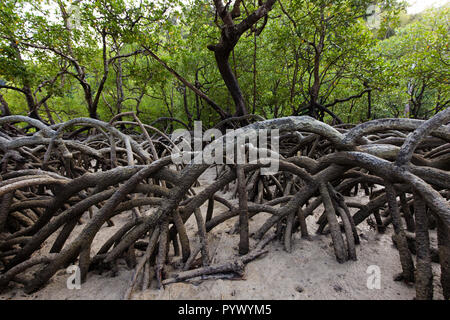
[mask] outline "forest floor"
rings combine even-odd
[[[294,234],[292,253],[285,252],[282,243],[275,241],[268,245],[269,253],[250,263],[246,267],[245,277],[241,280],[214,280],[192,281],[168,285],[164,290],[150,289],[143,292],[136,290],[131,299],[147,300],[164,299],[194,299],[198,300],[219,299],[292,299],[303,300],[326,299],[412,300],[415,295],[415,288],[400,282],[394,282],[393,279],[401,270],[398,252],[393,246],[391,238],[392,229],[381,235],[369,227],[365,222],[358,226],[358,231],[361,236],[361,245],[357,246],[357,260],[339,264],[336,260],[329,235],[315,235],[316,221],[323,211],[321,206],[315,212],[315,217],[307,219],[311,240],[301,239],[299,233]],[[89,273],[87,282],[83,284],[80,290],[69,290],[66,285],[69,274],[64,270],[59,271],[42,290],[31,295],[26,295],[19,285],[0,295],[0,300],[19,299],[48,299],[52,300],[79,299],[121,299],[128,287],[133,270],[127,268],[125,262],[119,262],[119,274],[114,277],[104,274]],[[229,233],[238,218],[233,218],[213,229],[209,234],[209,249],[212,263],[221,263],[237,255],[239,235]],[[92,246],[92,254],[96,253],[104,242],[126,222],[131,218],[130,212],[113,217],[114,227],[103,226]],[[370,290],[367,286],[369,275],[366,270],[371,266],[378,266],[381,271],[381,289]],[[435,299],[442,299],[442,292],[439,280],[440,269],[438,264],[433,264]],[[198,193],[213,180],[215,171],[209,170],[199,179],[201,186],[193,189]],[[250,231],[254,232],[270,215],[260,214],[250,220]],[[187,222],[187,233],[195,234],[196,226],[194,217]],[[41,250],[46,253],[56,235],[52,236]],[[216,202],[215,207],[215,215],[223,211],[225,207]],[[369,201],[362,191],[359,197],[361,202],[365,203]],[[77,229],[81,230],[82,226],[78,226],[72,234],[68,241],[77,236]],[[201,209],[206,216],[206,203]],[[179,259],[174,258],[172,263],[176,264]],[[251,246],[256,244],[251,239]],[[89,219],[86,215],[82,219]]]

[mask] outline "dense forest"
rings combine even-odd
[[[335,285],[334,292],[372,299],[375,294],[361,277],[368,265],[389,264],[388,272],[409,299],[450,299],[450,115],[449,4],[413,15],[407,13],[407,2],[399,0],[257,0],[212,1],[90,0],[1,0],[0,5],[0,299],[4,292],[35,294],[51,283],[65,284],[64,269],[74,271],[74,283],[67,282],[67,290],[84,286],[94,276],[127,277],[127,286],[120,289],[120,298],[131,299],[137,291],[161,290],[176,283],[195,281],[246,280],[246,264],[261,263],[259,273],[274,272],[258,283],[272,288],[286,268],[320,270],[325,294],[319,297],[332,297],[324,274],[337,271],[351,283],[346,291]],[[261,262],[267,255],[271,261],[286,261],[277,251],[301,256],[294,264]],[[377,298],[392,298],[389,278]],[[323,254],[324,263],[302,258],[312,253]],[[274,298],[275,290],[267,295],[242,297]],[[295,296],[283,288],[284,297]],[[276,171],[265,170],[276,163]]]
[[[445,108],[449,102],[448,28],[449,24],[448,6],[411,16],[404,12],[405,3],[398,1],[283,1],[269,1],[263,11],[259,9],[262,1],[238,1],[233,6],[230,17],[224,17],[215,9],[221,3],[214,1],[2,1],[0,9],[0,95],[3,115],[14,114],[30,115],[47,123],[55,123],[82,116],[106,120],[122,112],[133,111],[145,122],[151,122],[160,117],[174,117],[191,126],[196,119],[212,124],[232,115],[257,114],[267,118],[297,115],[308,115],[332,123],[353,123],[380,118],[393,117],[425,119]]]

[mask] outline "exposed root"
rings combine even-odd
[[[176,144],[168,133],[154,127],[142,124],[134,114],[123,114],[115,119],[131,116],[133,120],[106,123],[91,119],[76,119],[51,127],[28,117],[14,116],[0,118],[0,125],[26,122],[34,131],[27,135],[14,130],[1,129],[0,150],[2,169],[0,184],[0,288],[5,289],[12,281],[24,284],[26,293],[41,289],[57,271],[73,263],[78,263],[83,281],[91,270],[115,270],[118,259],[124,259],[135,270],[124,298],[129,298],[136,287],[147,289],[154,279],[161,288],[165,285],[194,278],[220,277],[232,273],[243,274],[244,265],[265,252],[261,247],[250,251],[250,237],[261,240],[273,228],[276,233],[262,241],[282,240],[287,251],[292,251],[292,235],[299,230],[303,238],[310,239],[306,221],[322,203],[325,212],[319,220],[319,233],[330,233],[337,261],[357,260],[355,247],[360,244],[356,226],[366,220],[373,220],[378,232],[383,232],[390,223],[394,225],[396,243],[399,249],[403,280],[410,282],[416,280],[417,299],[431,299],[433,295],[431,268],[434,250],[430,247],[429,230],[435,220],[438,232],[442,287],[446,298],[450,297],[450,206],[448,201],[450,185],[450,126],[450,108],[428,121],[401,119],[376,120],[356,126],[332,127],[308,117],[294,117],[258,122],[237,130],[235,135],[246,135],[253,129],[280,129],[279,172],[266,176],[261,173],[268,163],[264,161],[235,165],[217,165],[217,178],[196,194],[192,188],[198,184],[198,179],[211,165],[202,164],[174,165],[170,154],[178,152]],[[225,264],[211,264],[207,235],[217,226],[234,217],[239,217],[235,229],[239,234],[238,258],[232,257]],[[128,222],[103,244],[97,254],[91,255],[92,242],[102,226],[112,224],[112,217],[131,211]],[[271,215],[254,235],[249,234],[250,218],[265,212]],[[221,143],[234,148],[235,143],[224,136],[206,145],[204,152],[211,152]],[[167,265],[172,262],[171,245],[175,256],[180,255],[180,270],[169,275]],[[351,199],[360,188],[369,196],[370,202],[364,205]],[[185,225],[191,216],[196,220],[197,234],[193,236],[186,231]],[[56,231],[57,233],[49,254],[38,252]],[[252,152],[264,150],[269,158],[274,158],[267,151],[248,144],[243,146],[247,157]],[[237,202],[218,194],[226,190],[237,197]],[[214,211],[216,201],[227,207],[223,213]],[[32,266],[36,275],[31,279],[22,277]],[[126,134],[116,129],[117,125],[130,127]],[[204,203],[208,204],[205,218],[199,209]],[[136,250],[144,250],[143,256],[137,261]],[[412,262],[411,253],[417,254],[417,267]],[[411,250],[411,232],[415,233],[413,246],[416,250]],[[358,208],[352,217],[349,208]],[[80,220],[87,211],[90,218]],[[160,119],[159,123],[174,119]],[[77,227],[79,231],[71,237]]]

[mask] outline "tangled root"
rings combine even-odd
[[[108,123],[91,119],[76,119],[50,127],[28,117],[14,116],[0,118],[0,150],[2,170],[0,185],[0,289],[5,289],[12,281],[23,284],[26,292],[31,293],[43,287],[57,271],[77,262],[84,282],[92,269],[115,270],[118,259],[125,258],[135,270],[124,298],[129,298],[139,279],[144,290],[154,278],[159,286],[198,277],[215,277],[242,276],[245,264],[265,253],[264,246],[270,241],[280,238],[287,252],[292,250],[292,235],[299,230],[303,238],[310,237],[306,221],[322,203],[324,211],[318,222],[318,233],[330,233],[337,261],[341,263],[357,259],[355,246],[360,245],[356,227],[367,219],[381,234],[391,222],[402,268],[401,280],[415,282],[417,299],[433,299],[431,262],[439,262],[441,267],[441,282],[445,299],[450,298],[450,207],[449,203],[450,167],[450,108],[428,121],[404,119],[387,119],[371,121],[357,126],[351,125],[332,127],[308,117],[292,117],[258,122],[239,129],[237,135],[256,129],[277,129],[281,131],[279,173],[267,176],[260,173],[266,162],[216,166],[216,178],[197,195],[193,190],[200,176],[211,166],[204,164],[174,165],[170,155],[177,148],[170,134],[151,126],[142,124],[134,114],[123,114]],[[234,217],[239,217],[235,230],[240,236],[238,251],[240,255],[221,265],[211,265],[208,246],[208,235],[219,225]],[[112,217],[124,212],[131,212],[129,221],[118,229],[94,255],[91,251],[92,242],[103,225],[112,225]],[[249,234],[249,218],[265,212],[271,215],[254,234]],[[183,264],[174,275],[165,271],[170,260],[169,249],[171,245]],[[192,215],[195,219],[198,233],[194,236],[187,235],[186,223]],[[351,199],[362,188],[371,199],[366,205]],[[429,229],[437,227],[438,248],[430,248]],[[42,255],[40,250],[52,238],[53,243],[49,252]],[[221,191],[231,192],[238,200],[226,199],[220,196]],[[213,209],[216,202],[223,204],[227,209],[219,214]],[[76,226],[82,222],[82,228],[72,241],[68,241]],[[199,209],[204,203],[208,204],[206,218],[202,216]],[[256,247],[250,248],[250,237],[260,240]],[[24,277],[30,269],[36,270],[32,278]],[[114,121],[130,115],[133,121]],[[80,221],[85,212],[90,213],[88,221]],[[137,261],[136,250],[143,250],[143,256]],[[213,149],[222,137],[206,146]],[[126,131],[116,129],[118,125],[131,127]],[[359,209],[354,215],[350,214],[350,207]],[[18,127],[17,123],[25,123],[27,127]],[[411,254],[417,255],[415,266]]]

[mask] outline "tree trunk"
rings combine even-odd
[[[97,109],[95,105],[94,104],[92,97],[92,92],[90,86],[87,82],[84,81],[82,84],[83,89],[86,103],[87,103],[88,107],[89,117],[94,119],[98,119]]]
[[[244,99],[243,94],[241,90],[237,79],[235,76],[229,63],[229,59],[231,51],[226,49],[222,50],[216,49],[215,56],[218,68],[225,83],[232,97],[235,104],[236,109],[235,116],[244,116],[248,114]]]
[[[2,94],[0,94],[0,110],[1,112],[0,116],[10,116],[11,114],[11,110],[10,112],[9,106],[7,102],[4,98]]]
[[[25,96],[29,111],[29,116],[32,118],[36,119],[41,120],[41,119],[38,113],[37,106],[34,99],[31,89],[26,84],[23,88],[23,93],[24,91]]]
[[[242,92],[239,86],[238,81],[229,64],[229,58],[240,38],[244,33],[250,30],[255,32],[255,36],[260,35],[265,25],[256,31],[254,27],[260,19],[267,16],[268,12],[272,10],[273,6],[277,0],[268,0],[265,2],[259,2],[260,7],[236,25],[234,19],[240,16],[240,9],[241,1],[235,1],[232,12],[228,12],[228,4],[225,6],[221,0],[214,0],[217,16],[220,17],[224,24],[221,28],[221,37],[220,42],[216,45],[211,45],[207,48],[214,52],[218,68],[225,83],[232,97],[235,104],[236,110],[235,116],[244,116],[248,114]]]
[[[370,90],[368,93],[368,109],[367,120],[371,120],[372,116],[372,94]]]

